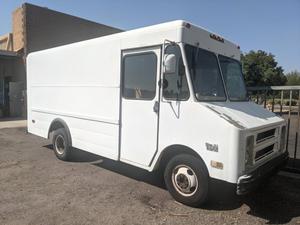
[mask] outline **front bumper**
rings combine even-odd
[[[268,177],[274,174],[280,169],[285,166],[288,160],[288,153],[286,150],[286,152],[274,158],[268,162],[262,165],[250,173],[242,176],[238,178],[237,188],[236,192],[238,195],[242,195],[252,191],[253,190],[258,187],[260,183],[261,183]]]

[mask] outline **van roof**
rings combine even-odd
[[[144,27],[122,32],[109,35],[87,40],[66,45],[53,48],[52,49],[62,49],[67,48],[73,46],[75,47],[84,46],[95,44],[94,41],[99,42],[113,42],[120,43],[121,49],[127,49],[162,44],[164,40],[168,40],[176,42],[182,42],[193,45],[197,45],[201,48],[208,50],[234,58],[240,60],[240,53],[239,46],[218,35],[217,34],[206,29],[193,24],[183,20],[174,20],[176,21],[167,22],[155,25]],[[51,49],[46,49],[39,52],[50,51]]]

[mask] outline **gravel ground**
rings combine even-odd
[[[193,208],[182,205],[174,201],[165,189],[162,183],[154,174],[120,163],[98,157],[78,150],[73,162],[64,162],[57,160],[51,149],[49,141],[26,133],[24,128],[15,128],[11,129],[0,129],[0,225],[10,224],[14,225],[39,224],[47,225],[64,224],[144,224],[252,224],[300,224],[300,180],[275,175],[263,188],[250,195],[225,202],[211,202],[201,208]]]

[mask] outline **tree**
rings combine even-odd
[[[267,86],[286,85],[287,79],[283,72],[282,66],[278,66],[278,64],[275,60],[274,55],[270,53],[267,53],[261,50],[256,51],[251,51],[241,56],[241,59],[243,67],[243,72],[245,76],[246,85],[249,87],[260,86]]]
[[[286,73],[287,81],[287,85],[300,85],[300,71],[299,73],[296,69],[295,71],[292,71],[287,74]]]

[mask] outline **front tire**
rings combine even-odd
[[[57,158],[61,160],[66,161],[70,160],[71,156],[71,147],[70,142],[67,135],[66,130],[63,128],[59,128],[53,132],[53,136],[52,140],[53,148],[55,154]]]
[[[206,168],[203,161],[191,155],[185,154],[181,154],[172,158],[168,163],[165,169],[164,174],[164,179],[168,190],[175,200],[184,204],[195,207],[199,206],[207,200],[208,190],[209,176]]]

